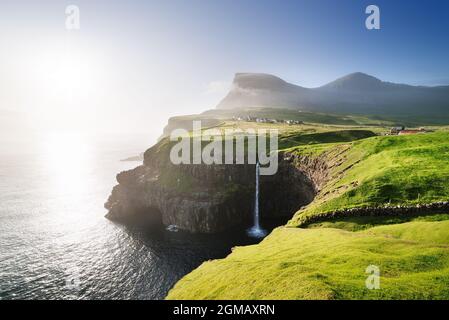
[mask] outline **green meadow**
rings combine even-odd
[[[437,132],[405,136],[381,136],[355,141],[347,144],[328,145],[294,149],[290,152],[308,154],[312,157],[321,157],[331,165],[330,173],[331,177],[312,203],[305,209],[296,213],[288,225],[293,226],[300,226],[316,215],[324,216],[328,213],[338,210],[363,207],[394,206],[400,205],[413,206],[448,200],[449,190],[449,132]]]
[[[178,282],[168,295],[167,299],[448,299],[449,292],[449,221],[435,221],[433,222],[413,222],[377,227],[355,232],[332,228],[320,228],[308,229],[281,227],[275,230],[258,245],[238,247],[225,259],[206,262]],[[376,265],[380,271],[380,289],[367,289],[365,282],[370,274],[365,272],[369,265]]]
[[[388,136],[388,122],[374,127],[355,122],[350,125],[306,123],[296,126],[276,125],[280,130],[279,148],[281,152],[323,161],[327,166],[327,178],[314,199],[309,205],[294,213],[287,225],[277,228],[259,244],[234,248],[231,254],[223,259],[205,262],[198,268],[180,280],[168,294],[167,299],[449,299],[449,211],[398,216],[381,215],[357,216],[336,216],[333,212],[357,208],[392,208],[400,206],[420,206],[449,200],[449,133],[445,127],[433,127],[435,132],[405,136]],[[368,289],[365,283],[370,274],[365,271],[371,265],[378,267],[380,274],[380,289]],[[248,126],[252,123],[224,121],[222,127]]]

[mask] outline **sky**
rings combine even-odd
[[[214,108],[228,91],[235,72],[260,72],[274,74],[289,82],[308,87],[316,87],[352,72],[361,71],[391,82],[431,85],[449,84],[449,1],[429,1],[285,0],[237,0],[95,1],[18,1],[0,2],[0,121],[2,138],[18,129],[23,135],[25,126],[35,131],[74,131],[100,133],[142,133],[154,137],[159,136],[169,116],[197,113]],[[369,30],[365,27],[366,7],[375,3],[380,9],[380,30]],[[66,30],[66,10],[68,5],[76,5],[80,11],[80,30]],[[18,121],[10,114],[20,114]]]

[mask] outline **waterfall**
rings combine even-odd
[[[261,229],[260,225],[259,208],[259,187],[260,167],[259,162],[257,162],[256,167],[256,172],[255,177],[256,175],[255,189],[255,193],[254,218],[254,225],[248,231],[248,235],[252,237],[256,237],[258,238],[263,237],[266,235],[266,231],[262,229]]]
[[[259,182],[260,170],[260,166],[258,162],[257,161],[256,168],[256,177],[255,194],[255,198],[254,217],[254,228],[256,229],[260,229],[259,214]]]

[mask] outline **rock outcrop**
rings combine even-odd
[[[246,164],[230,165],[183,164],[179,165],[172,164],[169,159],[170,144],[165,139],[145,152],[143,165],[129,171],[122,172],[117,175],[118,184],[113,190],[105,206],[109,211],[107,218],[125,223],[135,219],[144,219],[156,224],[161,224],[165,226],[174,225],[183,230],[195,233],[211,233],[220,232],[232,227],[248,225],[252,220],[254,201],[255,175],[255,165]],[[296,210],[312,201],[315,196],[324,177],[325,167],[316,160],[309,162],[305,159],[297,159],[280,153],[278,172],[272,176],[260,176],[260,209],[262,218],[290,218]]]

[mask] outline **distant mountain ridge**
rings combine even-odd
[[[267,107],[286,108],[311,111],[390,115],[419,116],[431,118],[442,117],[449,120],[449,86],[438,86],[432,87],[416,86],[386,82],[365,73],[358,72],[350,74],[317,88],[306,88],[289,83],[280,78],[273,75],[260,73],[236,73],[231,90],[227,95],[218,105],[217,109],[229,109],[255,107]]]

